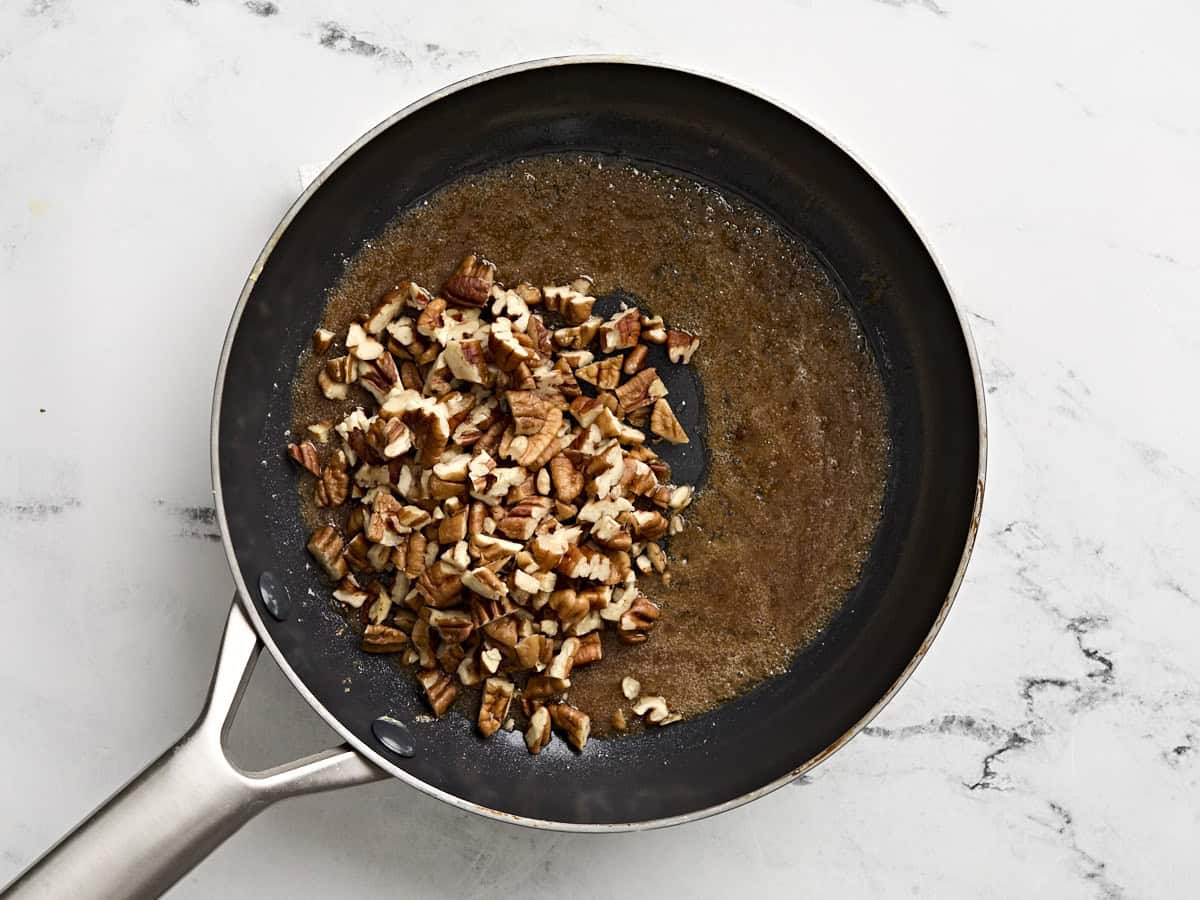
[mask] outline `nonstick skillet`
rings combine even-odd
[[[919,662],[948,611],[970,554],[982,501],[986,446],[982,385],[969,332],[931,253],[896,202],[846,151],[795,114],[739,88],[691,73],[624,60],[567,59],[536,62],[478,76],[415,103],[365,135],[326,170],[284,217],[254,267],[234,312],[218,371],[212,421],[213,480],[223,540],[237,587],[206,708],[191,732],[9,886],[13,897],[151,897],[166,889],[251,816],[277,799],[392,776],[458,807],[509,823],[573,831],[631,830],[687,822],[737,806],[785,784],[837,750],[882,708]],[[817,251],[841,285],[880,367],[886,391],[892,464],[881,522],[859,582],[835,619],[783,675],[704,715],[668,728],[613,741],[593,741],[579,754],[557,740],[539,756],[528,755],[517,732],[482,740],[456,716],[418,725],[424,709],[415,680],[402,677],[383,659],[365,657],[325,599],[327,590],[304,552],[306,536],[294,502],[294,475],[280,451],[291,419],[289,388],[300,354],[347,259],[401,210],[457,177],[517,158],[573,150],[612,154],[680,171],[750,200]],[[267,772],[241,773],[225,757],[221,742],[260,648],[266,647],[295,687],[346,742],[342,747]]]

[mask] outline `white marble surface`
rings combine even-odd
[[[0,465],[0,564],[7,583],[0,651],[0,884],[182,731],[200,704],[232,582],[211,525],[207,436],[211,385],[229,312],[263,240],[298,191],[301,168],[326,159],[393,110],[450,80],[521,59],[575,52],[625,51],[721,72],[789,102],[832,130],[892,185],[929,236],[972,320],[988,385],[992,451],[983,533],[959,601],[925,663],[876,724],[802,783],[718,818],[670,831],[602,838],[540,833],[480,820],[391,783],[294,801],[266,812],[182,882],[173,897],[609,895],[617,877],[626,896],[797,895],[1108,898],[1185,896],[1200,882],[1200,431],[1195,418],[1200,326],[1200,70],[1194,48],[1200,8],[1187,0],[1140,4],[943,0],[804,0],[747,5],[683,3],[411,4],[310,0],[87,3],[69,0],[10,0],[0,6],[0,306],[7,338]],[[241,759],[274,762],[329,739],[305,705],[264,661],[234,738]]]

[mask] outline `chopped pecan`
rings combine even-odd
[[[292,443],[288,444],[288,453],[289,457],[318,478],[321,474],[321,466],[315,445],[309,441],[305,441],[299,444]]]
[[[577,379],[594,385],[603,390],[612,390],[619,384],[621,371],[621,357],[610,357],[605,359],[577,369],[575,373]]]
[[[553,657],[553,645],[549,637],[541,633],[530,635],[520,640],[515,647],[515,652],[518,665],[523,669],[530,669],[542,667],[548,665]]]
[[[417,677],[425,690],[427,700],[435,715],[439,717],[447,711],[457,696],[459,690],[449,675],[440,669],[427,668],[418,672]]]
[[[433,640],[428,623],[422,619],[416,619],[409,636],[414,648],[418,653],[418,664],[423,668],[433,668],[438,664],[433,648]]]
[[[561,695],[568,690],[571,684],[570,680],[554,678],[548,675],[532,675],[528,680],[522,692],[524,698],[532,700],[540,700]]]
[[[308,551],[318,562],[331,578],[339,579],[347,574],[347,565],[342,555],[343,547],[343,540],[334,527],[326,525],[315,530],[310,537],[307,546]]]
[[[509,648],[515,648],[518,641],[518,628],[514,619],[508,616],[488,622],[482,629],[485,635],[495,642]],[[508,601],[495,601],[499,603],[508,603]],[[479,604],[473,602],[473,609]]]
[[[348,462],[345,453],[340,449],[335,451],[325,465],[315,489],[315,502],[318,507],[336,507],[345,502],[349,494],[349,485]]]
[[[633,701],[637,699],[640,694],[641,686],[639,681],[635,678],[631,676],[627,676],[622,679],[621,686],[622,692],[626,699]]]
[[[622,410],[626,414],[646,406],[651,406],[668,394],[666,387],[658,377],[655,368],[644,368],[625,383],[614,390]]]
[[[317,442],[323,444],[327,442],[329,434],[333,429],[333,423],[328,420],[322,420],[307,426],[306,430]]]
[[[371,311],[365,324],[365,328],[368,333],[378,337],[397,316],[404,305],[406,297],[406,293],[395,289],[386,293]]]
[[[516,435],[531,435],[536,434],[542,430],[551,408],[550,404],[530,391],[508,390],[505,395],[511,412]]]
[[[601,638],[599,632],[593,632],[580,639],[580,644],[573,662],[573,668],[599,661],[603,658],[603,652]]]
[[[484,385],[488,380],[489,372],[482,348],[482,344],[479,340],[469,339],[470,340],[453,341],[448,344],[444,353],[444,361],[456,379]]]
[[[669,527],[669,520],[661,513],[654,510],[635,510],[627,515],[627,522],[634,539],[641,541],[655,541],[666,535]]]
[[[373,653],[392,653],[402,651],[408,643],[408,636],[400,629],[380,624],[367,624],[361,643],[362,650]]]
[[[312,335],[312,344],[313,352],[318,355],[323,355],[330,349],[335,337],[335,333],[323,328],[317,328]]]
[[[553,337],[555,344],[561,348],[580,350],[586,350],[595,338],[602,323],[601,319],[597,317],[590,317],[580,324],[573,327],[559,329],[554,332]]]
[[[548,706],[551,718],[554,725],[566,734],[568,742],[578,750],[582,751],[586,744],[590,733],[590,717],[577,708],[565,703],[557,703]]]
[[[425,560],[427,545],[427,540],[421,532],[415,532],[409,535],[405,551],[404,573],[411,579],[419,578],[425,571],[426,566]]]
[[[622,709],[617,709],[612,714],[610,720],[611,725],[616,731],[623,732],[627,730],[627,724],[625,715]]]
[[[560,315],[568,324],[577,325],[589,318],[596,299],[582,292],[575,289],[573,285],[545,286],[542,291],[543,301],[547,309]]]
[[[351,574],[346,574],[339,582],[333,593],[333,597],[340,602],[355,609],[361,608],[366,602],[368,598],[367,592],[361,588],[356,578]]]
[[[418,333],[427,337],[433,337],[439,328],[443,327],[444,321],[443,316],[447,308],[447,302],[440,297],[431,301],[423,310],[417,320],[416,326]]]
[[[561,502],[570,503],[582,493],[584,486],[583,476],[575,467],[567,456],[560,454],[550,460],[549,465],[550,477],[553,483],[556,498]]]
[[[453,606],[457,601],[463,585],[462,574],[446,561],[439,559],[425,569],[418,580],[417,589],[428,605],[438,609]]]
[[[486,260],[472,254],[465,257],[443,286],[443,292],[454,301],[461,305],[472,307],[481,307],[486,304],[491,292],[497,267]]]
[[[587,613],[590,607],[588,597],[580,596],[579,592],[571,588],[565,588],[551,592],[548,603],[564,624],[569,624],[583,618]]]
[[[355,323],[350,325],[346,339],[346,346],[352,356],[358,360],[369,362],[378,358],[385,350],[384,345],[380,342],[366,333],[361,325]]]
[[[600,339],[602,351],[610,353],[631,348],[637,346],[641,331],[640,314],[635,307],[616,314],[600,327]]]
[[[658,619],[660,615],[660,608],[647,598],[639,594],[629,608],[621,617],[618,623],[618,633],[622,642],[629,644],[637,644],[645,642]]]
[[[666,333],[666,342],[668,350],[668,357],[672,363],[688,364],[701,343],[699,338],[686,332],[671,330]]]
[[[533,537],[539,522],[548,515],[552,504],[548,498],[535,495],[524,499],[509,509],[505,515],[498,521],[496,527],[498,532],[515,540],[526,541]]]
[[[641,370],[645,364],[646,357],[648,353],[648,347],[643,344],[638,344],[629,351],[625,356],[622,366],[622,370],[624,374],[632,376]]]
[[[318,384],[323,394],[327,399],[334,400],[345,400],[349,395],[349,391],[348,384],[337,381],[331,377],[326,369],[321,369],[318,374]]]
[[[465,540],[467,536],[468,518],[468,510],[465,506],[456,512],[443,518],[438,524],[438,540],[441,545],[454,544]]]
[[[523,737],[529,753],[536,755],[549,743],[551,736],[551,719],[549,711],[544,707],[540,707],[531,715],[528,727]]]
[[[688,437],[671,408],[665,399],[659,399],[654,404],[651,416],[650,425],[651,431],[670,442],[676,444],[684,444],[689,443]]]
[[[441,641],[438,646],[435,655],[437,661],[442,670],[448,674],[455,673],[466,657],[466,651],[462,644]]]
[[[560,680],[568,678],[573,667],[575,658],[580,646],[580,639],[576,637],[568,637],[564,641],[558,652],[553,658],[546,671],[547,677]]]
[[[437,632],[442,641],[453,644],[461,644],[469,638],[474,630],[474,623],[471,616],[465,610],[455,609],[446,610],[427,607],[422,613],[422,617],[426,619],[430,628]]]
[[[642,339],[654,344],[660,345],[666,343],[667,339],[667,333],[662,316],[656,316],[652,317],[646,316],[642,316],[641,320],[642,332]]]
[[[370,565],[368,558],[368,552],[372,545],[363,534],[359,533],[354,536],[346,545],[343,556],[350,568],[355,571],[366,571]]]
[[[664,698],[660,696],[645,696],[640,698],[634,703],[632,708],[635,714],[642,716],[648,721],[655,724],[662,724],[669,716],[668,708]]]
[[[507,597],[507,587],[494,572],[487,568],[481,566],[462,574],[461,585],[482,598],[491,601],[495,601]]]
[[[429,408],[422,407],[413,410],[404,417],[413,434],[413,443],[420,449],[416,461],[423,466],[431,466],[437,462],[449,442],[449,432],[448,421],[441,406]]]
[[[366,389],[373,395],[377,402],[382,402],[388,394],[400,381],[400,376],[394,359],[390,353],[385,352],[372,362],[366,363],[360,363],[359,380]]]
[[[506,678],[498,677],[489,677],[484,684],[480,710],[478,716],[478,728],[485,737],[490,736],[499,730],[507,716],[514,692],[514,684]]]

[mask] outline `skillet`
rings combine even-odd
[[[878,713],[920,661],[950,608],[970,555],[983,497],[986,445],[982,384],[969,331],[931,252],[894,199],[852,156],[802,118],[743,89],[698,74],[622,59],[568,58],[529,63],[477,76],[417,102],[368,132],[323,172],[285,216],[259,257],[234,311],[218,370],[212,418],[213,484],[223,541],[237,588],[205,709],[190,732],[11,884],[4,897],[140,897],[160,894],[258,811],[278,799],[392,776],[464,810],[532,827],[593,832],[641,829],[687,822],[740,805],[787,783],[832,754]],[[516,732],[482,740],[456,716],[418,725],[424,708],[415,679],[398,677],[387,661],[363,655],[325,599],[328,590],[306,558],[304,527],[292,501],[295,476],[281,452],[291,415],[289,390],[298,359],[348,258],[404,208],[458,177],[519,158],[566,150],[610,154],[678,171],[748,200],[807,243],[825,262],[852,308],[881,371],[888,410],[891,458],[882,518],[859,582],[822,635],[799,653],[787,673],[708,713],[664,729],[613,741],[593,741],[579,754],[560,741],[531,757]],[[243,773],[225,758],[223,740],[256,657],[264,646],[312,707],[346,740],[343,746],[265,772]]]

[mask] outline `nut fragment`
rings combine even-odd
[[[641,330],[640,313],[635,307],[618,313],[600,327],[601,350],[610,353],[631,348],[637,345]]]
[[[568,742],[578,750],[583,750],[587,742],[590,732],[590,717],[577,708],[565,703],[552,704],[548,707],[553,724],[565,733]]]
[[[635,714],[643,716],[651,723],[661,723],[670,714],[665,699],[660,696],[645,696],[640,698],[631,706]]]
[[[404,632],[396,628],[380,624],[370,624],[366,626],[361,645],[363,650],[373,653],[391,653],[398,652],[404,649],[408,642],[408,637]]]
[[[622,411],[626,414],[646,406],[651,406],[668,394],[667,390],[654,368],[644,368],[622,385],[616,388],[615,394],[620,403]]]
[[[328,351],[336,337],[335,333],[323,328],[319,328],[312,334],[312,344],[313,352],[318,355],[322,355]]]
[[[665,398],[654,402],[650,423],[651,431],[670,442],[676,444],[690,443],[688,437]]]
[[[463,584],[462,574],[446,561],[440,559],[424,570],[417,583],[417,589],[428,605],[437,608],[445,608],[453,605],[457,600]]]
[[[307,548],[310,553],[321,565],[331,578],[339,579],[347,574],[347,565],[342,556],[343,540],[334,527],[330,526],[322,526],[314,531],[310,537]]]
[[[622,367],[623,373],[627,375],[633,375],[640,371],[644,365],[648,351],[648,347],[642,343],[634,347],[626,354]]]
[[[626,718],[623,711],[621,709],[617,709],[612,714],[610,721],[613,728],[618,731],[623,732],[627,730],[627,725]]]
[[[439,669],[430,668],[418,672],[417,677],[419,681],[425,689],[426,697],[435,715],[439,717],[447,711],[457,696],[458,689],[450,675]]]
[[[666,333],[666,342],[668,350],[668,357],[672,363],[689,363],[700,344],[700,339],[686,332],[671,330]]]
[[[551,719],[549,711],[544,706],[537,709],[530,718],[530,722],[524,735],[524,739],[529,753],[536,755],[549,743],[551,736]]]
[[[347,458],[344,452],[339,449],[333,454],[324,467],[314,493],[316,505],[322,507],[333,507],[341,505],[347,498],[349,494],[349,479]]]
[[[299,444],[292,443],[288,445],[288,455],[296,462],[312,474],[319,477],[321,473],[321,466],[315,445],[309,441],[305,441]]]
[[[629,609],[622,615],[618,623],[618,633],[622,642],[629,644],[643,643],[648,639],[649,633],[654,627],[660,615],[660,608],[647,598],[639,595],[633,602]]]
[[[623,695],[629,700],[636,700],[640,694],[641,686],[639,681],[631,676],[627,676],[622,679],[621,686]]]
[[[599,632],[593,632],[581,639],[573,661],[573,668],[600,661],[603,657],[601,638]]]
[[[451,276],[443,286],[443,290],[453,301],[466,306],[481,307],[486,303],[491,292],[496,270],[495,265],[472,254],[465,257]]]
[[[486,738],[499,730],[507,716],[514,692],[514,684],[506,678],[498,677],[491,677],[485,680],[480,710],[478,716],[478,728]]]
[[[620,357],[610,357],[605,359],[577,369],[575,375],[578,380],[586,382],[604,390],[611,390],[617,387],[620,379],[622,361]]]

